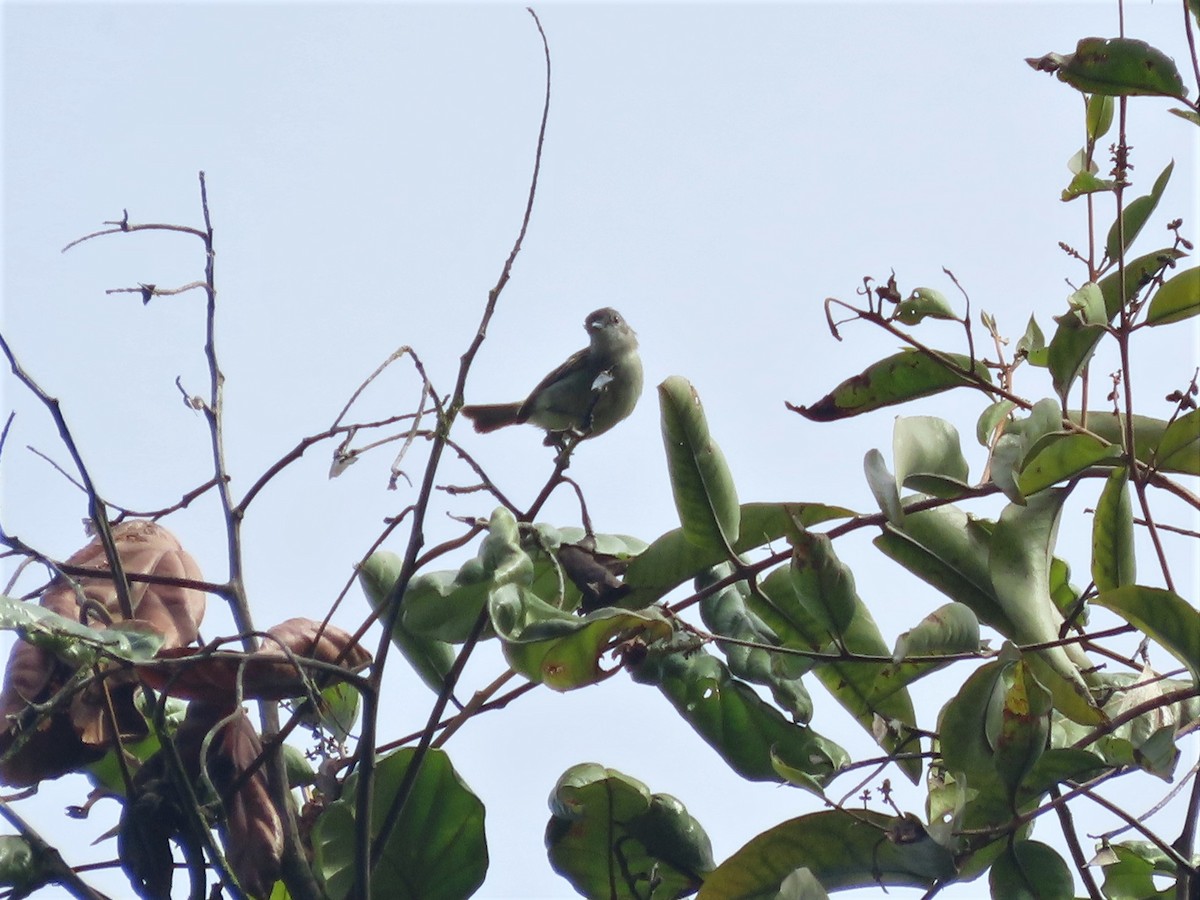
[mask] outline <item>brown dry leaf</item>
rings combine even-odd
[[[349,672],[358,671],[370,662],[370,654],[354,642],[350,634],[336,626],[326,625],[323,631],[319,622],[303,618],[293,618],[271,628],[260,650],[252,654],[191,648],[159,651],[158,657],[164,663],[141,666],[140,673],[145,683],[172,696],[232,708],[238,703],[238,686],[240,677],[241,699],[280,700],[306,695],[310,684],[319,686],[329,683],[331,675],[309,671],[307,681],[284,647],[298,660],[309,659],[337,665]],[[174,661],[193,657],[194,661],[183,667]]]
[[[46,650],[18,640],[10,654],[0,699],[0,758],[10,750],[19,731],[29,731],[27,739],[10,759],[0,759],[0,783],[22,787],[72,771],[103,756],[111,741],[103,687],[97,683],[75,695],[68,707],[32,719],[27,713],[30,703],[44,703],[68,681],[74,670]],[[130,520],[112,528],[115,546],[126,574],[201,580],[200,568],[170,532],[158,524],[143,520]],[[135,618],[164,635],[165,647],[179,647],[195,641],[205,608],[205,592],[188,587],[130,582],[130,598]],[[112,578],[89,576],[76,579],[56,578],[40,596],[40,606],[99,630],[123,618]],[[131,673],[106,679],[122,737],[135,739],[145,734],[145,722],[133,706],[134,682]],[[69,558],[66,565],[106,570],[110,569],[98,538]]]
[[[371,656],[349,633],[331,624],[327,624],[322,628],[321,623],[310,619],[297,617],[285,621],[269,629],[267,633],[273,640],[265,640],[261,653],[284,655],[280,645],[285,647],[298,657],[311,659],[330,664],[337,664],[349,671],[354,672],[362,669],[370,662]]]
[[[145,520],[129,520],[112,528],[114,542],[125,574],[178,578],[198,581],[202,579],[199,567],[171,532],[156,523]],[[202,591],[186,587],[131,581],[129,585],[134,618],[152,625],[164,636],[164,648],[184,646],[195,641],[205,610],[206,598]],[[60,578],[55,580],[42,595],[41,605],[96,628],[107,626],[96,614],[81,618],[76,592],[70,582]],[[83,594],[104,610],[112,621],[123,620],[114,580],[98,576],[78,578]],[[68,565],[109,571],[102,543],[98,538],[68,559]]]
[[[245,771],[255,765],[263,750],[258,734],[243,710],[239,709],[230,714],[228,708],[195,701],[190,704],[186,717],[177,734],[176,744],[186,772],[195,779],[200,775],[202,741],[210,731],[217,729],[204,760],[206,773],[223,801],[224,820],[221,832],[228,862],[245,892],[252,897],[268,897],[279,876],[283,847],[282,824],[270,796],[265,768],[260,766],[231,796],[229,790]]]

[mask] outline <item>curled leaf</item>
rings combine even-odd
[[[173,696],[230,708],[239,702],[239,698],[280,700],[317,692],[339,673],[305,666],[305,661],[316,661],[349,673],[358,671],[370,662],[370,654],[353,640],[351,635],[336,626],[302,618],[293,618],[273,627],[259,650],[250,654],[206,648],[180,648],[160,653],[158,659],[141,667],[140,673],[147,684]]]
[[[546,829],[545,841],[551,865],[585,896],[635,900],[646,895],[641,889],[646,883],[654,883],[654,896],[681,897],[693,892],[714,865],[710,843],[702,827],[673,796],[651,793],[644,784],[620,772],[591,763],[572,766],[559,779],[550,797],[551,817]]]
[[[112,740],[106,706],[111,702],[120,735],[127,740],[141,739],[147,732],[145,721],[134,705],[135,678],[129,673],[109,673],[104,688],[97,682],[78,692],[69,703],[39,714],[32,705],[44,703],[81,671],[88,672],[102,656],[145,660],[160,647],[179,648],[195,640],[205,608],[205,594],[194,587],[135,580],[129,582],[129,598],[135,620],[125,622],[113,577],[101,575],[54,579],[42,594],[37,605],[15,604],[5,607],[10,627],[21,628],[30,639],[16,642],[9,657],[0,702],[0,781],[13,785],[31,785],[94,762],[108,750]],[[112,528],[112,538],[125,575],[195,581],[201,577],[197,564],[168,530],[152,522],[131,519]],[[66,566],[106,571],[110,569],[99,537],[67,560]]]
[[[695,546],[721,550],[737,541],[740,527],[740,510],[732,477],[720,448],[711,437],[699,398],[693,386],[682,377],[672,376],[659,385],[662,430],[673,492],[684,535]]]

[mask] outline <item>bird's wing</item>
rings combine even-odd
[[[553,384],[561,380],[571,371],[581,369],[588,354],[589,348],[583,348],[573,354],[555,369],[543,378],[533,389],[522,404],[519,414],[519,420],[525,422],[534,411],[533,404],[540,394]]]

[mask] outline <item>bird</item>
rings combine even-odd
[[[540,381],[523,402],[463,406],[460,412],[472,421],[476,431],[486,433],[514,424],[531,423],[546,430],[546,445],[559,445],[570,436],[580,441],[605,433],[632,413],[642,393],[643,373],[636,334],[616,309],[605,307],[590,313],[583,324],[589,335],[589,345],[575,353]]]

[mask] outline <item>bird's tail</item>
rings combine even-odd
[[[509,425],[517,424],[523,421],[520,416],[521,403],[505,403],[501,404],[469,405],[462,407],[461,413],[471,420],[477,432],[487,433]]]

